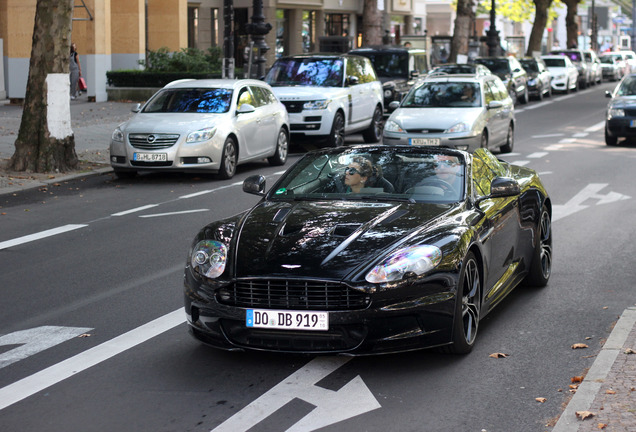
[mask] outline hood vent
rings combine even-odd
[[[347,237],[351,236],[354,232],[362,226],[361,224],[339,224],[333,229],[331,235],[338,237]]]

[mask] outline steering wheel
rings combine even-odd
[[[429,178],[418,183],[418,186],[430,186],[437,187],[442,189],[445,195],[452,194],[457,195],[456,189],[449,183],[445,181],[438,178]]]

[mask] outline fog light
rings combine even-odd
[[[227,290],[223,289],[221,291],[220,289],[218,293],[220,300],[221,300],[226,302],[230,300],[230,294]]]
[[[208,157],[198,157],[197,159],[197,163],[200,164],[210,163],[211,161],[212,160]]]
[[[110,158],[111,162],[116,163],[117,163],[117,157],[115,156],[111,156]]]

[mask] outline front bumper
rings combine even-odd
[[[325,136],[330,134],[334,115],[331,111],[326,109],[324,110],[305,110],[299,113],[289,113],[290,131],[292,135],[297,135],[301,134],[309,136]]]
[[[611,119],[606,121],[606,130],[608,135],[614,137],[622,137],[631,138],[636,137],[636,117],[615,117]]]
[[[186,268],[185,285],[185,310],[190,333],[201,341],[214,347],[229,350],[255,350],[294,353],[321,354],[372,354],[413,350],[450,344],[455,310],[457,275],[449,274],[438,275],[400,288],[369,293],[370,304],[363,308],[347,310],[329,310],[329,331],[311,331],[250,328],[246,326],[246,308],[220,303],[217,290],[200,282]]]
[[[440,139],[440,147],[445,147],[454,148],[471,152],[475,150],[481,146],[481,135],[475,135],[443,134],[438,133],[434,134],[419,135],[415,134],[409,134],[389,132],[385,130],[383,136],[383,143],[389,145],[412,145],[411,139],[424,138]]]

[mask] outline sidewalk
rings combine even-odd
[[[636,307],[630,307],[624,311],[587,374],[551,432],[589,432],[601,430],[615,432],[636,432]]]
[[[86,94],[70,101],[71,107],[71,124],[75,137],[75,147],[78,158],[82,163],[77,172],[67,173],[50,173],[44,174],[24,172],[7,172],[8,161],[15,151],[14,145],[18,135],[22,113],[22,106],[9,105],[7,101],[0,101],[0,195],[38,187],[94,172],[99,173],[107,172],[111,170],[108,158],[109,154],[108,148],[113,130],[121,123],[129,118],[134,114],[130,111],[137,104],[132,102],[89,102]]]

